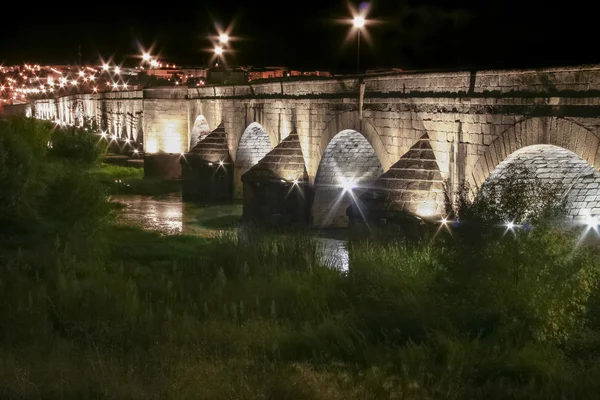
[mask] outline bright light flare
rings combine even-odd
[[[344,193],[346,192],[350,192],[357,187],[357,183],[352,180],[343,179],[343,180],[339,186],[342,188]]]
[[[143,53],[142,57],[145,62],[150,61],[150,54],[148,53]]]
[[[149,63],[151,63],[151,66],[155,68],[159,66],[159,64],[157,60],[153,60]]]
[[[596,216],[588,215],[586,218],[585,222],[588,228],[595,228],[598,226],[599,222]]]
[[[109,65],[106,63],[105,62],[102,66],[102,68],[104,71],[108,71],[109,69]]]
[[[364,27],[366,22],[365,18],[362,16],[358,15],[353,18],[353,26],[358,29],[360,29]]]
[[[119,66],[115,66],[114,70],[115,74],[120,74],[120,68]]]
[[[229,40],[229,35],[225,33],[221,33],[219,36],[219,41],[224,44],[227,44]]]
[[[218,56],[223,54],[223,47],[221,46],[216,46],[214,49],[215,54],[218,55]]]
[[[515,225],[513,221],[509,221],[505,223],[506,228],[510,230],[513,230],[515,227]]]

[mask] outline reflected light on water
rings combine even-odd
[[[181,194],[160,198],[154,198],[150,196],[126,195],[112,197],[112,201],[119,202],[125,206],[121,211],[119,217],[121,223],[159,232],[165,235],[188,234],[209,237],[219,233],[221,229],[210,227],[209,221],[218,218],[241,216],[241,205],[220,205],[205,207],[192,203],[182,203]],[[342,271],[347,271],[349,267],[349,257],[346,245],[346,240],[327,237],[318,237],[321,247],[320,259],[323,264]]]
[[[157,231],[166,234],[173,234],[182,233],[183,225],[183,217],[182,204],[179,198],[152,199],[150,200],[144,196],[117,196],[113,199],[120,202],[126,206],[121,212],[120,217],[122,222],[147,229]]]
[[[320,238],[322,245],[322,249],[321,258],[323,263],[328,266],[343,271],[348,271],[349,267],[349,256],[345,241],[344,240],[329,238]]]

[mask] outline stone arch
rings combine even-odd
[[[207,120],[204,116],[200,114],[196,118],[191,131],[190,142],[189,147],[190,151],[192,149],[211,132],[209,124]]]
[[[377,178],[383,174],[383,168],[374,148],[364,136],[356,130],[346,129],[334,136],[328,144],[321,158],[314,182],[314,195],[312,207],[312,225],[319,227],[347,227],[349,220],[346,211],[349,206],[358,200],[360,196]]]
[[[357,111],[347,111],[335,115],[327,122],[327,126],[322,133],[318,144],[318,148],[313,158],[312,162],[307,164],[308,167],[309,177],[316,177],[321,160],[324,155],[326,148],[336,135],[345,129],[351,129],[361,133],[362,136],[367,140],[374,151],[384,171],[386,171],[394,164],[380,136],[373,123],[367,118],[360,119]]]
[[[528,146],[546,144],[557,146],[571,151],[593,166],[598,170],[600,166],[600,154],[598,154],[600,139],[591,131],[578,123],[564,118],[554,117],[534,117],[519,122],[502,133],[487,147],[484,153],[480,156],[468,177],[468,184],[474,188],[479,188],[502,161],[516,151]]]
[[[600,173],[594,166],[572,151],[552,144],[536,144],[519,149],[512,153],[496,166],[490,174],[483,185],[484,189],[488,185],[500,182],[505,175],[508,167],[514,165],[524,166],[544,182],[554,185],[559,190],[559,194],[567,199],[567,209],[569,217],[576,220],[582,220],[591,215],[600,217]]]
[[[235,159],[234,176],[234,198],[239,199],[243,198],[243,187],[241,179],[242,175],[255,165],[273,149],[273,145],[268,134],[263,126],[257,122],[253,122],[246,127],[242,134],[238,143]]]

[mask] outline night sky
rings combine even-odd
[[[0,62],[7,64],[27,62],[50,63],[76,63],[80,44],[83,61],[98,64],[100,54],[105,58],[114,54],[114,60],[125,65],[137,65],[132,56],[139,54],[138,40],[145,47],[155,44],[154,53],[159,53],[166,61],[191,66],[209,66],[211,54],[207,50],[213,46],[207,36],[216,33],[215,22],[223,27],[232,26],[231,34],[237,38],[231,45],[235,52],[225,55],[230,65],[276,66],[281,65],[304,70],[325,69],[337,72],[354,72],[356,68],[356,35],[344,42],[351,27],[334,21],[349,16],[347,0],[286,1],[196,0],[188,6],[182,2],[160,2],[161,8],[152,8],[147,1],[130,6],[115,2],[48,3],[43,7],[24,4],[25,10],[14,18],[2,17],[2,38],[0,42]],[[380,22],[367,27],[371,40],[370,46],[363,38],[361,49],[361,68],[433,69],[555,66],[600,62],[599,40],[600,28],[593,7],[583,2],[564,2],[432,0],[372,0],[368,17]],[[351,2],[357,9],[360,2]]]

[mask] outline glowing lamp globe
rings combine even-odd
[[[361,16],[355,16],[353,20],[353,25],[354,27],[359,29],[365,26],[365,18]]]

